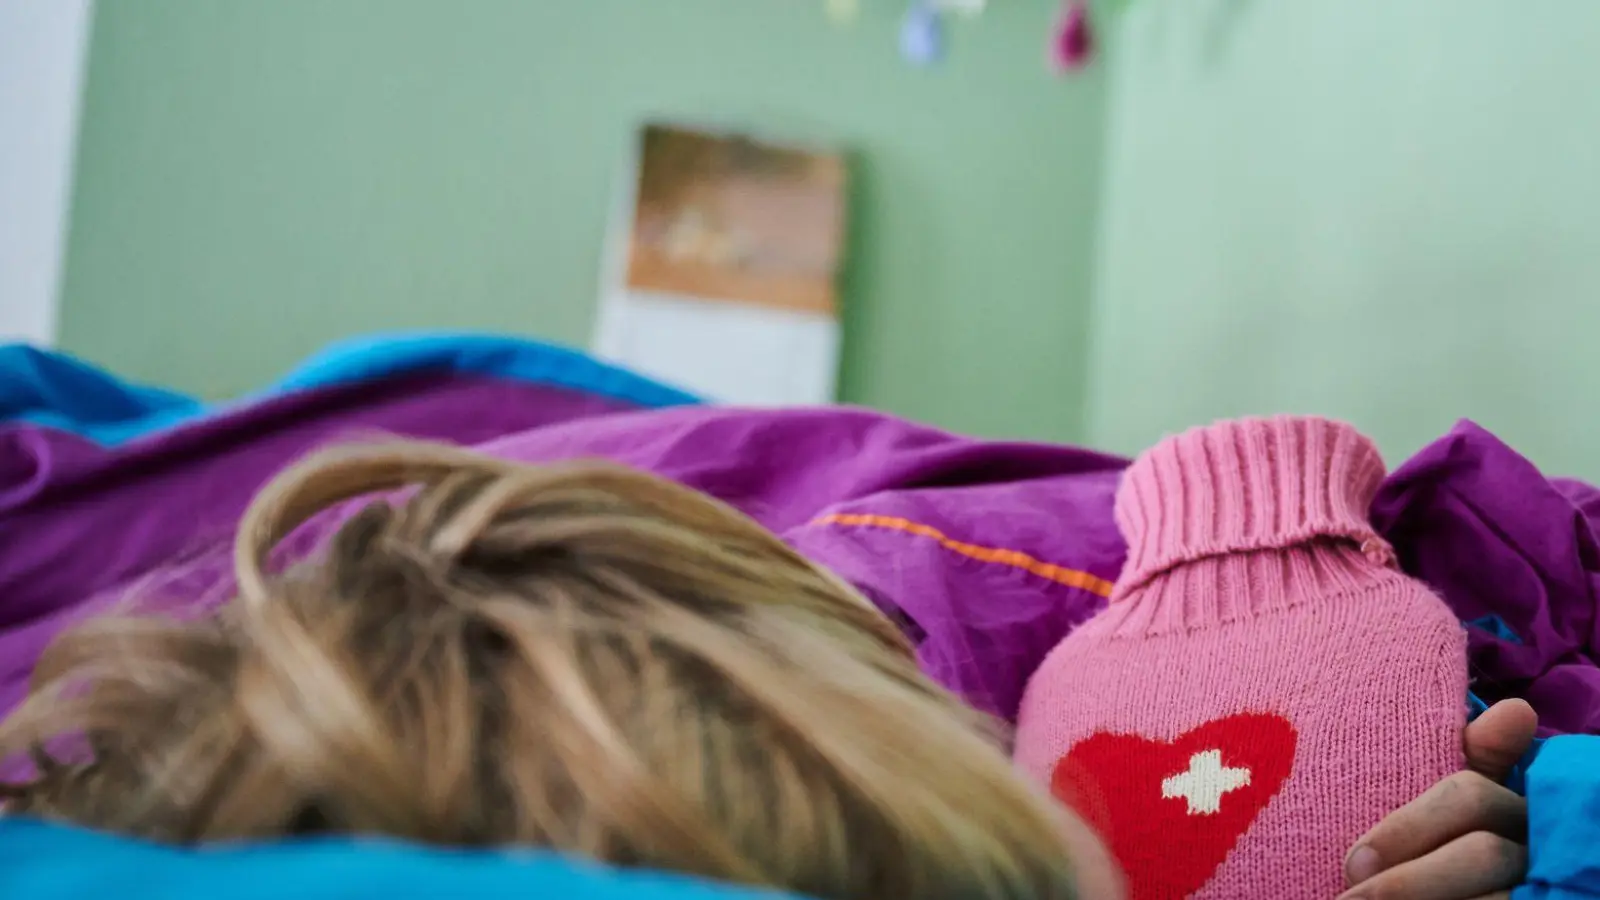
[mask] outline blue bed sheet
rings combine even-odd
[[[542,853],[438,850],[373,840],[331,839],[292,843],[177,849],[31,821],[0,819],[0,897],[36,900],[396,900],[400,898],[550,898],[554,900],[784,900],[783,895],[719,885],[660,873],[610,869]]]
[[[331,387],[398,374],[440,370],[518,380],[593,394],[648,409],[700,403],[694,395],[600,361],[583,352],[532,340],[469,334],[378,334],[338,342],[312,357],[277,382],[239,402],[252,402],[280,394]],[[71,432],[105,446],[114,446],[209,414],[215,407],[202,400],[173,391],[130,383],[66,354],[16,344],[0,346],[0,422],[25,422]]]

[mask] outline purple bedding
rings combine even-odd
[[[650,470],[718,496],[754,516],[806,554],[851,581],[906,628],[928,673],[985,711],[1013,717],[1023,683],[1051,646],[1103,604],[1126,552],[1111,519],[1112,496],[1125,461],[1072,447],[979,441],[950,435],[882,414],[847,408],[765,411],[693,406],[656,410],[582,391],[478,374],[435,372],[403,374],[298,390],[105,446],[49,426],[13,422],[0,435],[0,714],[20,700],[27,672],[48,638],[68,622],[131,590],[177,602],[213,602],[225,596],[228,531],[252,494],[273,472],[317,445],[381,432],[451,440],[523,461],[600,456]],[[1524,695],[1540,710],[1547,732],[1600,732],[1600,670],[1596,666],[1595,586],[1600,563],[1592,516],[1600,512],[1600,491],[1580,483],[1551,480],[1483,429],[1465,422],[1394,472],[1374,507],[1377,526],[1394,543],[1407,570],[1433,584],[1471,627],[1474,690],[1487,700]]]

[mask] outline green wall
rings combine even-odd
[[[129,375],[221,397],[255,387],[331,338],[374,329],[473,327],[586,343],[597,289],[601,238],[632,124],[646,114],[738,124],[805,138],[837,141],[857,152],[842,395],[967,431],[1080,439],[1103,97],[1098,75],[1063,82],[1045,75],[1042,50],[1053,3],[994,3],[981,20],[955,27],[949,64],[927,72],[903,65],[894,48],[899,1],[867,0],[865,19],[850,31],[828,27],[818,0],[100,0],[92,40],[62,315],[62,346]]]
[[[1113,50],[1101,241],[1094,317],[1090,433],[1096,444],[1135,450],[1167,431],[1223,415],[1304,410],[1348,417],[1377,435],[1391,461],[1405,456],[1460,416],[1476,417],[1550,470],[1600,478],[1600,62],[1600,4],[1590,0],[1408,0],[1383,4],[1330,0],[1135,0],[1121,24]]]

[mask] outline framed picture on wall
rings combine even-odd
[[[846,231],[847,166],[842,153],[786,145],[739,134],[652,123],[640,128],[628,172],[625,200],[613,225],[613,256],[602,302],[595,348],[604,356],[724,402],[766,404],[824,403],[834,399],[839,340],[838,275]]]

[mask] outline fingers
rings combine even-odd
[[[1517,842],[1488,832],[1475,832],[1456,839],[1426,856],[1397,865],[1354,887],[1341,900],[1457,900],[1464,898],[1509,898],[1509,891],[1522,882],[1528,863],[1527,849]]]
[[[1518,698],[1497,703],[1467,725],[1463,735],[1463,746],[1469,768],[1496,782],[1504,781],[1518,761],[1530,746],[1537,732],[1537,715],[1530,705]]]
[[[1463,748],[1470,770],[1451,776],[1388,817],[1363,837],[1346,861],[1349,900],[1510,900],[1510,890],[1521,883],[1528,866],[1526,801],[1500,785],[1532,743],[1537,731],[1537,715],[1524,701],[1516,700],[1496,704],[1467,727],[1463,734]]]
[[[1527,810],[1525,799],[1475,772],[1460,772],[1436,784],[1416,800],[1387,817],[1361,839],[1347,861],[1347,884],[1359,884],[1388,869],[1407,863],[1475,833],[1521,842],[1526,840]]]

